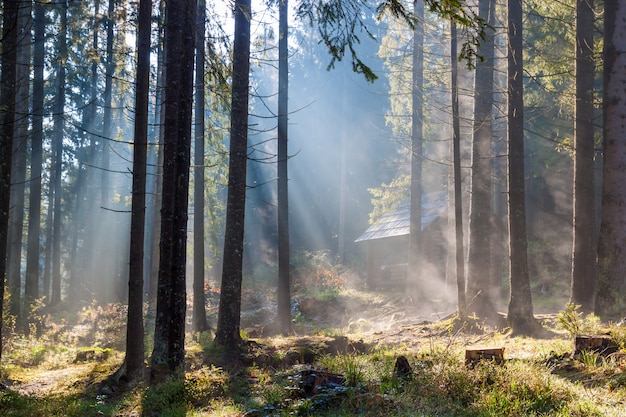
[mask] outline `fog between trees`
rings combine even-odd
[[[622,27],[609,25],[602,43],[603,17],[580,19],[592,3],[481,2],[465,6],[466,16],[452,8],[461,26],[459,44],[474,48],[473,39],[486,40],[458,67],[461,178],[452,178],[452,145],[450,17],[438,6],[453,2],[428,2],[424,18],[414,23],[424,32],[418,59],[415,54],[416,27],[410,27],[412,5],[388,2],[386,12],[377,20],[376,5],[349,1],[329,11],[313,1],[290,4],[288,47],[288,201],[291,272],[310,254],[325,251],[332,260],[353,270],[364,287],[371,272],[366,242],[354,242],[364,231],[412,197],[411,160],[421,163],[419,202],[427,193],[446,193],[445,227],[437,242],[428,239],[429,219],[410,229],[421,241],[394,253],[381,253],[374,268],[396,265],[408,280],[395,289],[409,293],[426,308],[456,310],[453,221],[454,203],[463,207],[468,309],[491,319],[518,295],[512,287],[509,247],[526,247],[527,302],[531,296],[565,303],[570,298],[591,313],[595,304],[573,289],[584,279],[600,301],[594,308],[606,318],[623,314],[623,281],[616,273],[622,197],[617,191],[622,175],[619,159],[606,164],[603,189],[601,131],[606,152],[621,143],[610,121],[620,113],[600,98],[613,93],[618,75],[608,74],[601,89],[602,70],[611,71],[599,48],[603,43],[611,57],[611,36],[618,37]],[[133,161],[137,116],[135,97],[139,70],[136,59],[137,5],[113,1],[57,3],[4,2],[2,73],[2,125],[0,235],[1,271],[6,270],[8,297],[3,310],[17,317],[17,328],[24,330],[37,298],[49,307],[60,304],[69,310],[93,303],[127,302]],[[277,117],[279,113],[278,7],[234,2],[243,24],[250,24],[249,57],[233,48],[232,4],[207,4],[204,41],[196,45],[195,55],[204,57],[203,77],[195,78],[196,93],[203,94],[203,120],[191,116],[193,57],[189,43],[199,39],[196,25],[184,25],[180,48],[168,49],[167,7],[153,3],[148,97],[145,234],[143,269],[143,291],[150,313],[157,309],[157,278],[163,276],[162,249],[171,243],[175,262],[169,267],[185,281],[175,294],[199,294],[200,286],[192,290],[192,254],[198,244],[191,236],[203,235],[204,284],[215,289],[234,278],[246,289],[276,283],[279,234],[277,223]],[[249,87],[239,123],[232,120],[243,93],[230,90],[242,74],[231,62],[242,57],[249,66],[242,84]],[[510,167],[512,133],[519,134],[523,150],[513,175],[523,173],[513,196]],[[523,246],[509,246],[509,212],[525,220]],[[224,252],[224,240],[229,239],[231,204],[238,204],[242,237]],[[234,170],[231,131],[242,126],[239,155],[244,163]],[[522,33],[514,49],[511,45],[514,6],[521,7]],[[178,222],[171,235],[163,233],[164,198]],[[582,278],[571,272],[578,265],[595,265],[598,241],[602,263],[597,281],[594,267],[586,268]],[[238,174],[243,194],[227,203],[228,185]],[[480,18],[490,25],[482,38],[463,18]],[[511,112],[511,86],[516,79],[523,106]],[[191,177],[192,186],[202,180],[202,188],[188,188],[191,155],[191,170],[204,166],[202,177]],[[198,156],[190,135],[202,133],[204,155]],[[509,211],[509,205],[524,192],[525,211]],[[592,236],[577,253],[574,249],[574,225],[578,236]],[[586,188],[574,188],[575,169],[586,169],[575,177],[589,179]],[[462,201],[455,202],[451,192],[455,179],[461,183]],[[176,4],[195,17],[198,5],[185,1]],[[423,256],[434,245],[443,249],[441,258]],[[178,174],[172,186],[180,194],[167,193],[168,174]],[[222,268],[234,255],[241,258],[234,271]],[[518,52],[520,69],[511,72],[511,52]],[[188,219],[203,218],[203,228],[186,226]],[[190,199],[203,189],[204,208]],[[618,3],[609,18],[616,17],[626,7]],[[323,13],[347,13],[335,22]],[[587,115],[587,130],[573,123]],[[164,158],[168,146],[183,146],[169,156]],[[181,97],[187,100],[184,109],[171,103]],[[418,151],[414,117],[420,118]],[[585,35],[590,49],[576,48]],[[416,246],[416,262],[405,251]],[[180,62],[168,55],[185,51]],[[414,77],[418,62],[423,78]],[[589,106],[575,107],[584,97]],[[532,320],[533,307],[523,311]],[[575,206],[585,195],[588,204]],[[589,31],[575,31],[585,24]]]

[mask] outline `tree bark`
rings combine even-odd
[[[508,121],[509,165],[508,169],[509,187],[509,212],[510,248],[510,297],[507,321],[515,334],[533,334],[537,329],[537,323],[534,319],[528,268],[527,249],[525,195],[524,166],[524,121],[522,31],[522,5],[521,0],[508,0],[508,35],[509,39],[508,68]]]
[[[162,197],[161,235],[157,297],[157,311],[152,358],[152,379],[161,380],[167,375],[183,376],[184,371],[184,349],[186,298],[185,276],[186,272],[186,240],[188,212],[190,154],[193,89],[193,71],[195,40],[194,31],[184,29],[196,25],[196,5],[194,0],[177,0],[168,2],[166,10],[165,35],[166,59],[164,145],[164,173]]]
[[[42,147],[43,137],[44,95],[44,58],[45,50],[44,46],[45,28],[45,9],[42,3],[36,2],[34,6],[34,39],[33,54],[32,129],[31,141],[30,182],[27,254],[25,284],[25,294],[26,302],[30,303],[39,297],[39,293],[41,214],[42,171],[43,157]]]
[[[63,143],[65,127],[64,109],[65,105],[66,79],[66,66],[68,53],[67,48],[67,3],[63,2],[59,5],[60,23],[57,44],[57,60],[56,64],[57,90],[54,106],[54,129],[52,166],[53,170],[51,181],[51,186],[54,190],[54,195],[52,219],[52,276],[50,305],[54,306],[61,302],[61,223],[62,218],[61,207],[63,155]]]
[[[454,21],[451,21],[451,85],[453,136],[453,166],[454,188],[454,207],[455,253],[455,257],[457,292],[457,314],[460,319],[465,319],[467,306],[465,295],[465,278],[463,226],[462,209],[462,180],[460,154],[460,119],[458,93],[457,29]]]
[[[9,228],[9,248],[7,256],[7,285],[11,295],[9,307],[10,313],[21,319],[20,311],[21,297],[21,269],[24,211],[24,186],[26,175],[27,144],[25,131],[21,130],[19,126],[19,120],[16,120],[16,131],[14,135],[13,149],[12,180],[10,203],[11,210]],[[19,94],[24,84],[20,84],[17,89]],[[16,103],[19,108],[20,102],[19,97]],[[20,114],[20,110],[16,109],[16,114]]]
[[[108,140],[111,140],[112,126],[113,77],[115,69],[114,54],[113,56],[114,46],[114,20],[115,4],[116,0],[109,0],[106,21],[106,49],[105,72],[105,89],[103,95],[102,143],[100,156],[101,180],[101,205],[106,207],[110,194],[109,175],[108,171],[110,156],[109,145]]]
[[[98,280],[98,270],[96,263],[98,256],[96,252],[97,246],[97,237],[99,233],[99,220],[89,220],[89,214],[99,212],[101,204],[99,197],[94,189],[87,187],[85,191],[85,207],[80,211],[84,225],[84,243],[78,251],[77,257],[81,262],[82,277],[81,292],[74,288],[73,292],[90,303],[93,299]],[[86,158],[87,167],[85,175],[85,184],[95,184],[97,178],[95,168],[99,162],[99,150],[103,142],[96,110],[100,104],[100,98],[98,88],[98,68],[100,57],[94,55],[90,63],[89,98],[89,103],[85,110],[85,118],[84,123],[89,133],[89,148]],[[101,23],[100,0],[95,0],[93,6],[93,13],[91,17],[92,33],[91,47],[95,52],[99,47],[99,30]]]
[[[488,29],[486,35],[486,39],[481,45],[479,52],[485,59],[476,61],[474,97],[474,111],[472,153],[471,190],[469,229],[468,267],[466,297],[468,301],[468,311],[475,313],[478,317],[492,319],[497,316],[492,294],[492,281],[490,277],[490,242],[492,233],[491,220],[492,206],[491,208],[492,196],[491,189],[492,173],[493,107],[494,63],[494,30]],[[479,0],[479,16],[489,22],[495,21],[495,0]]]
[[[413,32],[412,73],[412,99],[410,178],[410,223],[408,257],[408,286],[417,290],[420,297],[428,298],[428,295],[423,293],[424,288],[421,284],[421,267],[423,263],[421,258],[422,244],[421,231],[422,209],[422,169],[423,147],[423,78],[424,66],[423,57],[424,35],[424,4],[422,0],[414,0],[414,13],[418,21]]]
[[[184,371],[184,360],[185,352],[184,348],[186,307],[186,246],[188,215],[190,164],[192,111],[193,105],[193,83],[195,44],[195,32],[184,29],[181,50],[178,54],[181,63],[180,104],[178,116],[176,156],[176,192],[174,204],[174,230],[173,285],[172,309],[173,319],[170,324],[170,360],[170,371]],[[183,28],[193,27],[197,20],[197,4],[195,0],[184,0],[183,5],[184,18],[183,23]]]
[[[204,46],[205,36],[206,0],[198,0],[198,7],[196,46],[195,99],[195,126],[194,133],[195,137],[194,150],[194,245],[193,307],[192,316],[193,330],[200,332],[209,329],[207,320],[204,294],[205,276],[205,251],[204,214],[205,210],[204,197],[204,155],[205,121],[204,117],[205,107],[205,50]]]
[[[243,249],[245,209],[247,158],[248,118],[250,53],[250,32],[251,4],[250,0],[235,1],[234,9],[235,29],[233,52],[231,125],[229,172],[222,279],[216,338],[216,343],[233,352],[241,341],[240,328],[241,296]]]
[[[281,0],[279,4],[279,71],[278,114],[278,182],[277,196],[278,202],[278,283],[277,294],[278,310],[277,314],[279,331],[283,334],[288,334],[292,331],[291,318],[290,269],[289,207],[288,192],[288,62],[288,0]]]
[[[166,53],[164,43],[164,35],[163,24],[158,24],[159,31],[157,53],[157,80],[156,78],[155,116],[158,121],[155,125],[156,153],[155,157],[156,161],[155,178],[153,182],[154,190],[152,201],[153,201],[152,219],[150,233],[152,237],[149,241],[149,246],[150,260],[148,272],[149,281],[147,286],[148,302],[148,309],[152,312],[156,310],[156,304],[158,281],[159,256],[160,256],[159,238],[161,234],[161,213],[159,209],[162,205],[163,172],[164,162],[164,133],[165,113],[166,107],[164,103],[164,81],[166,74],[165,57]],[[159,15],[164,16],[164,1],[159,4]]]
[[[114,32],[116,0],[109,0],[106,17],[106,54],[104,59],[105,85],[102,93],[102,121],[101,142],[98,161],[100,181],[100,207],[95,208],[99,213],[97,223],[99,237],[94,243],[96,248],[95,259],[99,260],[100,256],[110,256],[116,253],[117,242],[112,241],[111,237],[106,232],[106,228],[110,226],[114,221],[112,212],[105,209],[110,207],[112,194],[110,182],[110,142],[113,138],[113,84],[115,68],[114,45]],[[111,262],[103,263],[96,261],[94,272],[94,291],[96,300],[100,303],[106,303],[111,297],[116,287],[113,280],[108,279],[115,277],[115,264]]]
[[[49,306],[51,293],[50,289],[51,285],[52,265],[52,253],[53,231],[54,194],[54,188],[49,182],[47,192],[47,197],[48,203],[46,213],[45,243],[44,252],[43,286],[43,296],[46,297],[47,303]]]
[[[19,5],[19,1],[10,0],[3,3],[3,12],[0,75],[0,117],[0,317],[2,317],[5,286],[8,236],[9,216],[9,205],[11,182],[11,159],[14,136],[15,110],[16,101],[17,45],[17,24]],[[0,360],[2,351],[2,320],[0,320]]]
[[[575,134],[574,143],[575,156],[574,179],[574,234],[572,263],[571,302],[577,305],[581,305],[582,311],[589,313],[593,311],[593,306],[595,291],[596,267],[596,257],[594,237],[595,218],[594,213],[594,136],[593,120],[594,108],[593,102],[594,82],[594,21],[593,0],[577,0],[576,17],[576,76]]]
[[[626,38],[626,27],[622,24],[626,17],[626,0],[604,1],[604,16],[605,20],[604,35],[603,126],[603,151],[604,159],[602,193],[601,222],[598,251],[598,275],[595,313],[604,318],[613,318],[623,313],[626,261],[626,218],[623,213],[626,202],[626,187],[624,187],[624,179],[626,175],[626,126],[623,122],[626,117],[625,95],[626,87],[626,73],[622,70],[626,64],[626,55],[620,52]]]
[[[128,304],[126,354],[125,361],[127,374],[132,378],[141,377],[144,369],[144,336],[143,313],[143,283],[146,186],[146,168],[147,152],[150,63],[151,19],[152,0],[139,0],[137,50],[137,64],[135,110],[133,168],[131,214],[129,275],[128,286]]]
[[[16,57],[17,69],[15,130],[13,146],[14,161],[12,167],[11,207],[9,237],[8,272],[7,281],[11,295],[11,302],[10,309],[11,313],[21,319],[20,311],[21,299],[23,229],[25,208],[25,188],[28,139],[30,83],[30,64],[32,40],[32,33],[31,3],[27,2],[20,7],[18,14],[17,53]]]

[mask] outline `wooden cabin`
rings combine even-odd
[[[406,285],[407,275],[410,220],[410,205],[408,200],[400,204],[397,209],[382,216],[376,223],[371,225],[355,242],[363,242],[366,246],[367,283],[370,288],[391,289],[404,289]],[[424,259],[430,264],[441,266],[440,270],[444,273],[447,260],[447,247],[446,236],[449,229],[447,216],[448,210],[448,204],[447,191],[423,194],[422,199],[422,217],[421,222]]]

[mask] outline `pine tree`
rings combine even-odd
[[[623,160],[626,153],[626,125],[622,122],[626,117],[624,102],[624,91],[626,91],[626,74],[623,70],[625,54],[619,53],[626,30],[622,22],[626,19],[626,0],[604,1],[604,16],[605,20],[604,37],[603,120],[603,152],[604,158],[602,192],[601,223],[598,252],[598,275],[595,313],[605,318],[616,318],[623,313],[624,301],[624,272],[626,268],[626,259],[623,255],[626,251],[626,228],[623,223],[623,213],[626,202],[626,189],[623,184],[626,173],[626,165]]]
[[[193,71],[195,40],[195,32],[184,29],[196,25],[196,3],[192,0],[178,0],[169,2],[166,10],[165,31],[164,39],[166,50],[165,90],[164,153],[160,248],[157,299],[157,311],[154,338],[154,346],[151,358],[152,370],[151,380],[161,381],[168,375],[180,376],[184,373],[185,353],[184,345],[186,304],[186,240],[188,213],[188,202],[193,90]]]
[[[6,272],[9,214],[9,205],[11,182],[11,160],[14,137],[15,109],[16,102],[17,46],[17,36],[19,1],[10,0],[3,3],[2,33],[0,75],[0,102],[4,105],[0,106],[0,300],[4,299]],[[4,303],[0,301],[0,318],[2,316]],[[0,360],[2,349],[2,342],[0,337]],[[2,320],[0,320],[0,335],[2,334]]]
[[[250,34],[251,4],[250,0],[235,1],[234,11],[235,27],[235,35],[233,50],[232,97],[231,112],[231,130],[228,191],[221,292],[216,335],[216,343],[225,347],[232,355],[241,340],[240,329],[242,271],[244,230],[248,132],[248,99],[250,59]]]

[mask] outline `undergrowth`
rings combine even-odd
[[[239,362],[220,363],[223,352],[214,345],[211,333],[190,334],[186,341],[188,370],[183,378],[171,379],[154,386],[139,384],[109,386],[104,383],[124,359],[119,340],[113,340],[123,309],[112,306],[104,308],[90,307],[83,310],[76,323],[58,323],[51,317],[43,334],[13,335],[4,353],[1,371],[2,379],[9,387],[0,391],[0,415],[9,417],[100,416],[325,416],[459,416],[476,417],[499,416],[593,417],[626,415],[626,354],[621,351],[608,357],[592,352],[571,356],[571,341],[562,335],[551,341],[508,337],[506,333],[468,334],[438,325],[422,325],[420,343],[394,341],[380,332],[374,334],[376,342],[353,340],[368,337],[360,328],[358,335],[321,335],[248,340],[248,350]],[[555,329],[565,330],[569,335],[597,328],[608,329],[623,350],[626,331],[616,324],[600,324],[595,318],[582,316],[575,307],[569,306],[551,322]],[[464,358],[465,347],[479,343],[506,346],[504,364],[487,361],[466,365]],[[400,375],[395,368],[399,356],[405,356],[412,371]],[[50,382],[55,372],[66,372],[56,385],[37,389],[37,381]],[[29,384],[36,384],[30,391],[23,390]]]

